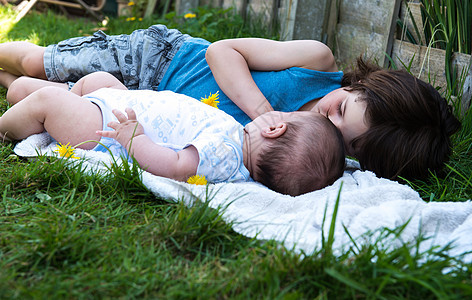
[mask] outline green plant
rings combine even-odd
[[[397,24],[401,27],[407,39],[414,44],[421,44],[426,46],[424,43],[430,44],[436,48],[447,50],[449,46],[451,52],[458,52],[471,54],[472,46],[472,42],[470,38],[472,31],[472,0],[420,0],[421,16],[421,20],[415,20],[409,6],[408,5],[409,1],[405,0],[409,18],[412,22],[413,27],[416,37],[421,37],[420,30],[425,35],[425,41],[417,40],[401,19],[397,19]],[[424,25],[420,28],[418,25],[420,21]]]
[[[450,51],[471,54],[472,46],[470,38],[472,31],[472,0],[421,0],[422,5],[421,10],[426,40],[433,40],[435,47],[447,50],[450,46]]]
[[[469,39],[472,32],[472,0],[421,0],[421,12],[422,20],[416,20],[414,18],[407,1],[405,1],[408,11],[408,15],[412,23],[415,36],[407,27],[401,19],[397,20],[397,24],[401,27],[402,33],[411,43],[418,44],[445,50],[445,72],[448,89],[448,94],[455,96],[460,95],[462,88],[460,77],[464,77],[464,74],[458,74],[459,70],[453,65],[453,54],[456,52],[471,54],[472,46],[472,41]],[[421,30],[424,35],[426,41],[418,40],[414,37],[421,37]],[[422,21],[423,27],[420,29],[418,25]]]

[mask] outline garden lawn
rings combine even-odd
[[[14,156],[12,144],[1,144],[0,152],[0,299],[6,299],[157,298],[260,298],[275,299],[324,298],[343,299],[359,298],[402,299],[463,299],[472,297],[472,278],[471,265],[443,254],[443,249],[430,249],[423,253],[416,250],[421,241],[392,250],[383,250],[380,242],[352,249],[339,255],[333,255],[328,236],[325,246],[315,253],[303,255],[295,253],[275,242],[249,239],[234,232],[229,224],[222,220],[221,213],[208,207],[204,198],[191,207],[158,199],[147,191],[139,179],[140,170],[132,166],[115,167],[108,175],[86,174],[80,164],[73,166],[66,160],[44,157],[28,160]],[[128,21],[124,19],[111,19],[106,26],[84,19],[72,20],[49,12],[39,13],[32,11],[17,24],[13,25],[14,11],[0,5],[0,41],[28,40],[40,45],[46,45],[70,37],[90,34],[99,27],[110,34],[125,33],[160,22],[179,28],[186,32],[212,40],[228,37],[263,36],[264,29],[256,24],[245,24],[230,12],[200,8],[196,18],[178,20],[171,15],[166,18]],[[463,116],[463,130],[454,137],[454,152],[446,173],[441,176],[432,175],[426,182],[410,182],[411,186],[419,191],[425,201],[465,201],[472,196],[471,171],[472,115],[470,111]],[[5,89],[0,89],[0,112],[6,111]],[[383,235],[397,234],[399,229]]]

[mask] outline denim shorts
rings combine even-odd
[[[111,73],[121,81],[130,89],[152,89],[156,90],[174,56],[186,39],[191,37],[174,29],[169,29],[163,25],[154,25],[146,29],[137,30],[128,35],[107,36],[103,31],[97,31],[91,36],[67,39],[57,44],[48,46],[45,51],[44,58],[44,67],[48,80],[59,82],[75,82],[82,77],[96,71],[105,71]]]

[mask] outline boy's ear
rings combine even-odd
[[[271,139],[277,138],[284,134],[286,132],[287,128],[287,124],[284,122],[280,122],[275,125],[264,127],[261,131],[261,135],[266,138],[273,138]]]

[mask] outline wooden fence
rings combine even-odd
[[[364,53],[383,64],[385,58],[385,54],[391,51],[395,23],[401,0],[388,1],[370,0],[177,0],[176,7],[179,14],[185,13],[195,6],[200,5],[209,5],[221,7],[234,7],[244,17],[256,16],[264,19],[268,27],[278,24],[281,30],[281,39],[285,40],[300,39],[313,39],[320,40],[328,44],[334,49],[339,61],[349,63],[362,53]]]
[[[412,62],[410,71],[414,74],[427,81],[432,79],[433,84],[440,87],[445,87],[445,64],[444,51],[410,44],[402,36],[402,32],[397,27],[397,22],[399,18],[411,26],[405,5],[402,0],[250,0],[176,0],[177,13],[184,13],[192,7],[199,5],[211,5],[221,7],[234,7],[245,18],[256,16],[265,20],[269,31],[272,26],[280,26],[281,40],[304,39],[313,39],[320,40],[329,45],[334,51],[338,63],[343,67],[349,67],[359,55],[363,55],[386,67],[390,64],[390,57],[400,69],[404,64],[408,65]],[[468,72],[468,76],[464,89],[466,107],[470,102],[470,96],[472,77],[470,65],[472,61],[470,55],[460,54],[455,54],[453,61],[459,75]],[[411,0],[409,3],[416,20],[421,20],[418,0]],[[425,40],[424,36],[416,38]]]

